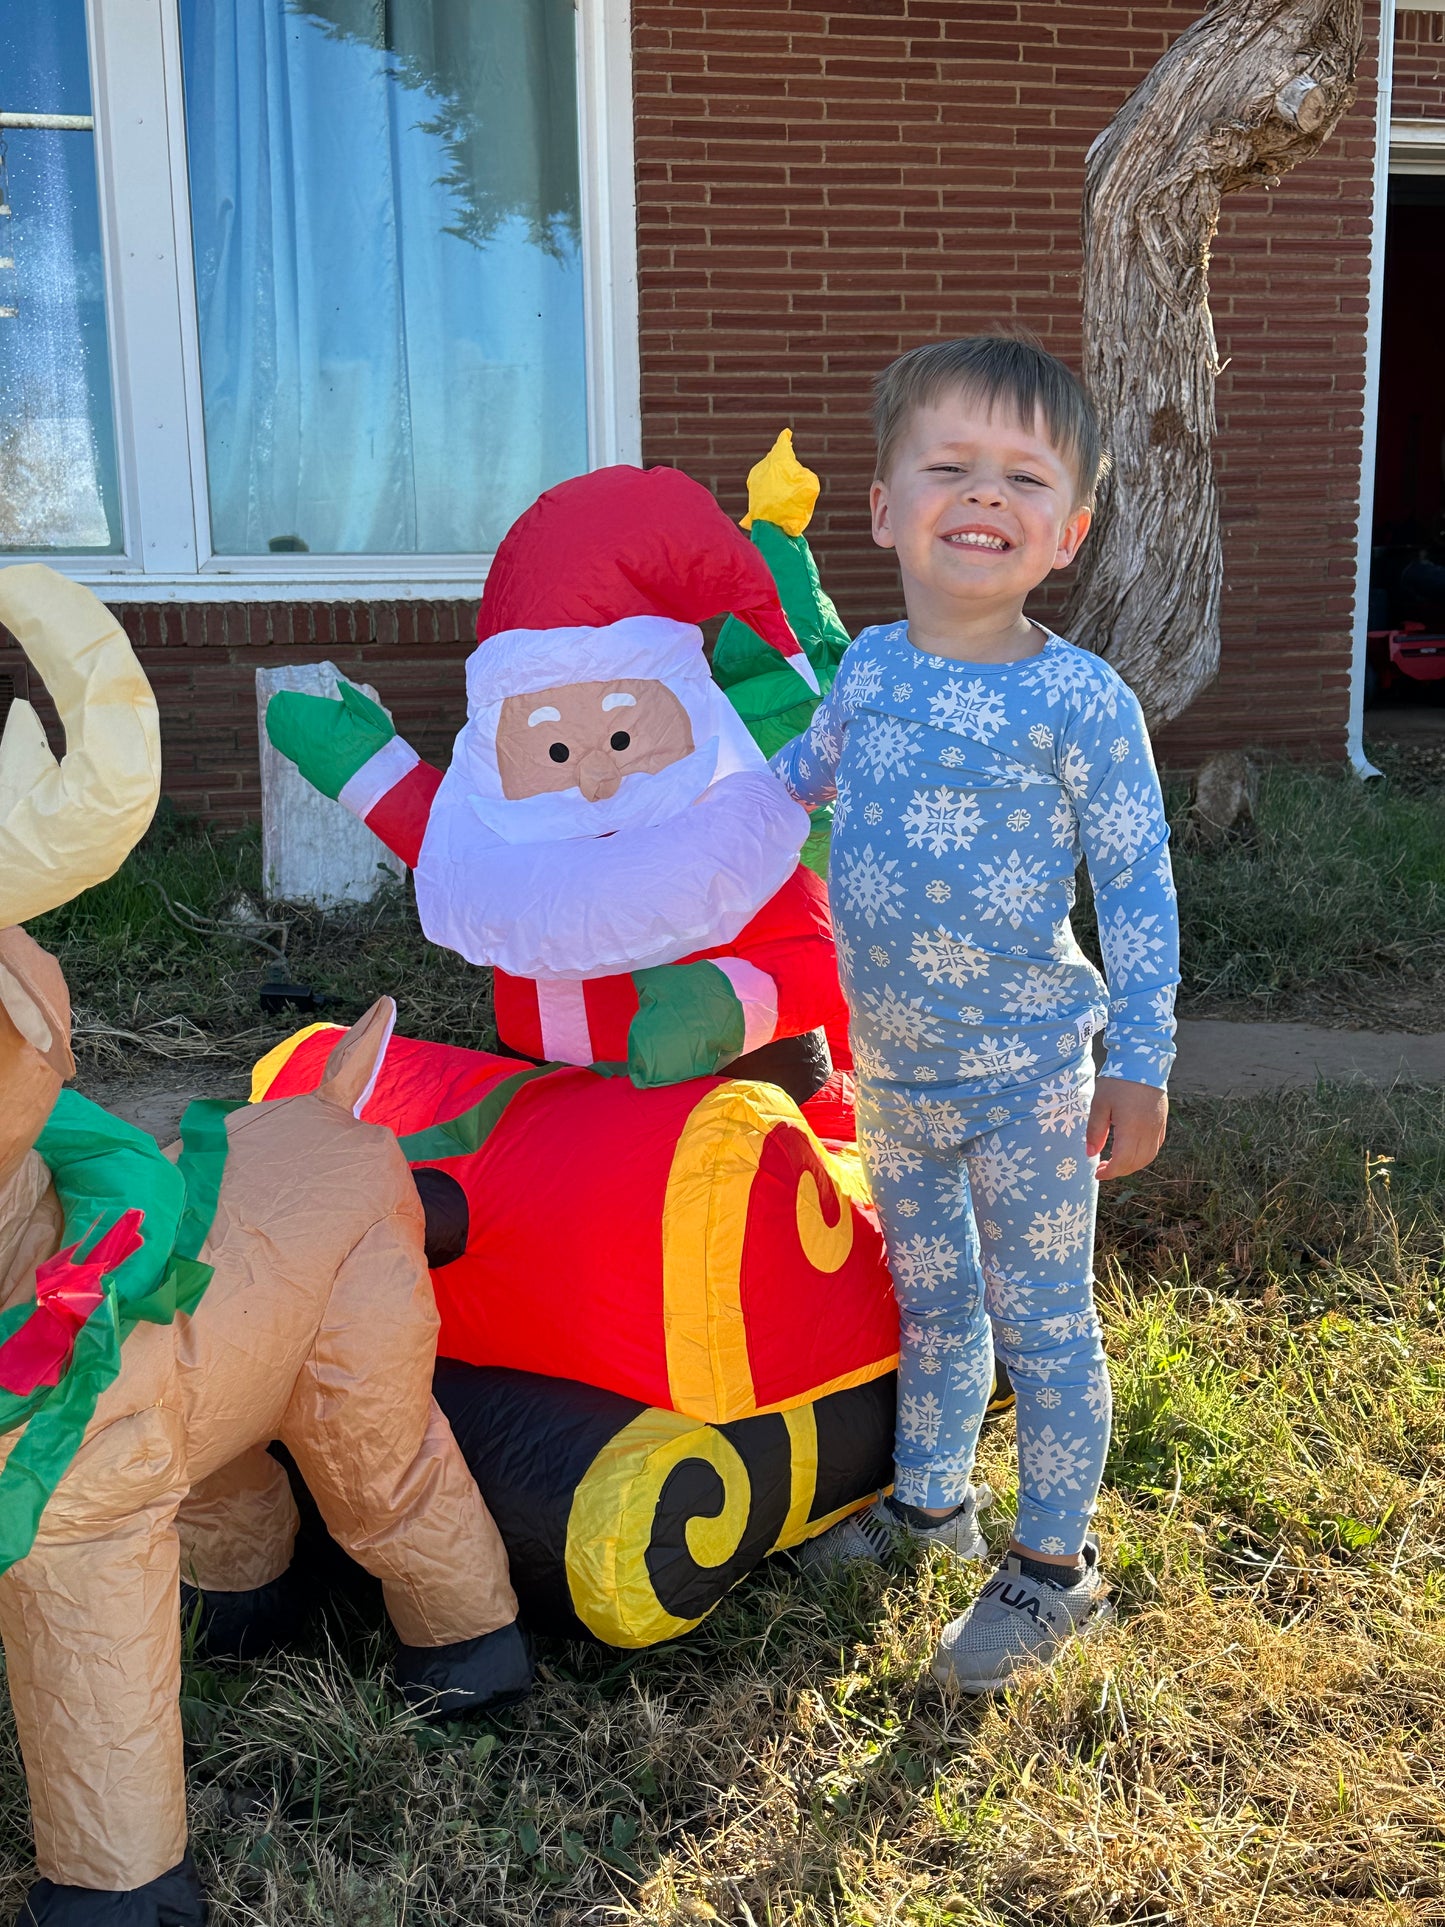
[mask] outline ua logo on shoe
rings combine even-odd
[[[1026,1611],[1037,1624],[1040,1618],[1038,1597],[1021,1587],[1015,1592],[1004,1577],[997,1577],[980,1592],[980,1600],[997,1596],[1002,1604],[1016,1610]]]

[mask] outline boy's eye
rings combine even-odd
[[[1024,472],[1014,474],[1010,479],[1016,482],[1037,486],[1047,486],[1044,478]]]

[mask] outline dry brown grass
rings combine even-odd
[[[943,1564],[818,1582],[776,1560],[743,1585],[691,1639],[641,1655],[550,1645],[535,1699],[495,1727],[430,1730],[400,1716],[385,1677],[385,1635],[362,1604],[299,1652],[259,1671],[187,1670],[195,1841],[216,1895],[218,1927],[409,1927],[723,1920],[744,1927],[1046,1923],[1048,1927],[1313,1927],[1445,1921],[1445,1316],[1439,1214],[1445,1129],[1439,1093],[1324,1093],[1274,1102],[1186,1107],[1159,1170],[1106,1210],[1102,1292],[1118,1391],[1115,1443],[1100,1523],[1121,1610],[1116,1626],[998,1704],[950,1704],[921,1679],[936,1633],[980,1582]],[[14,1905],[29,1871],[23,1796],[9,1727],[0,1729],[0,1909]],[[985,1472],[1006,1500],[1013,1482],[1010,1423],[985,1437]],[[1169,1221],[1191,1226],[1183,1242],[1151,1235]]]

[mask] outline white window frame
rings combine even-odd
[[[124,544],[121,555],[38,553],[4,560],[42,560],[113,601],[303,601],[467,598],[480,593],[490,555],[218,557],[210,547],[197,317],[189,220],[178,0],[87,0],[96,154],[107,289],[107,312]],[[630,0],[573,0],[578,14],[578,96],[589,466],[640,461],[641,438]]]

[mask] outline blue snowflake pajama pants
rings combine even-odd
[[[1081,1550],[1102,1477],[1110,1437],[1111,1393],[1091,1281],[1097,1185],[1084,1142],[1095,1073],[1088,1052],[1041,1079],[995,1092],[959,1084],[903,1088],[863,1084],[859,1093],[860,1141],[887,1243],[901,1319],[895,1492],[902,1501],[933,1509],[958,1504],[966,1494],[991,1383],[995,1346],[1016,1388],[1019,1464],[1018,1541],[1035,1551],[1067,1557]]]

